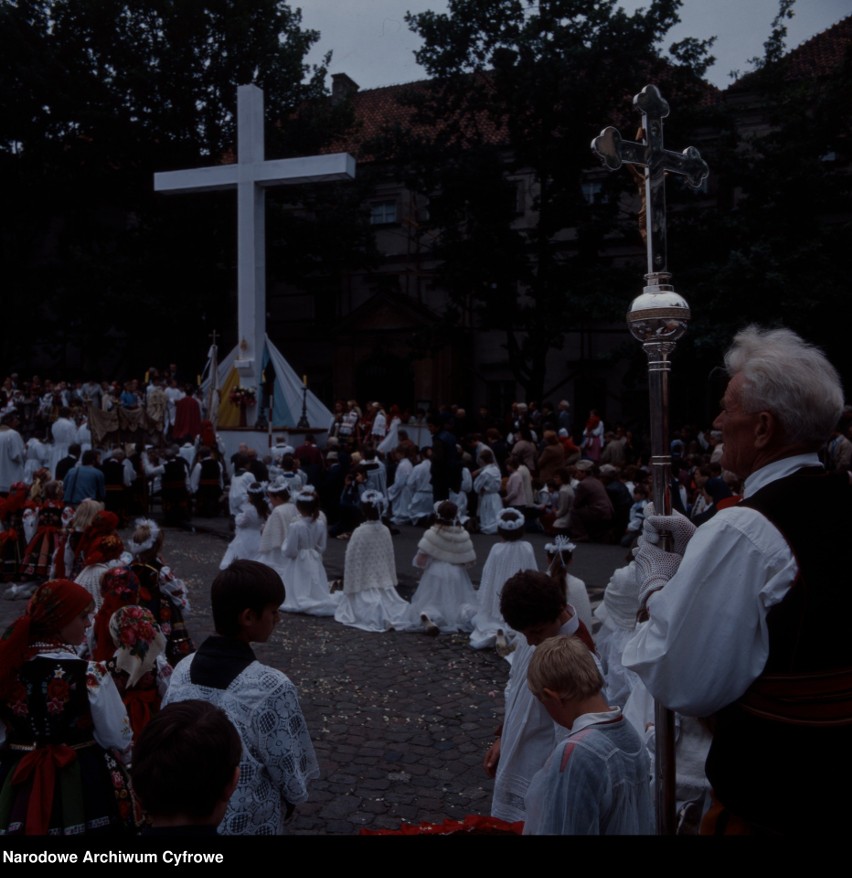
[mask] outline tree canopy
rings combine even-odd
[[[6,275],[7,322],[22,329],[6,345],[7,365],[16,365],[39,347],[48,363],[94,372],[103,360],[118,367],[185,346],[187,321],[221,329],[233,323],[233,307],[226,292],[233,289],[234,209],[228,194],[168,201],[153,193],[152,172],[222,161],[235,144],[236,85],[253,82],[265,89],[267,116],[277,122],[267,126],[267,152],[277,156],[310,152],[348,121],[345,108],[331,106],[325,91],[325,64],[308,65],[305,58],[319,34],[301,27],[300,12],[281,0],[181,0],[141,0],[131,3],[114,0],[5,0],[0,7],[0,158],[7,200],[0,231]],[[206,333],[199,335],[200,357]]]
[[[533,399],[549,389],[544,386],[547,352],[563,343],[564,333],[591,320],[624,315],[626,274],[601,256],[604,240],[620,222],[619,193],[631,181],[604,177],[589,186],[590,137],[613,119],[635,125],[625,114],[638,80],[663,72],[670,87],[686,100],[698,96],[709,43],[682,41],[664,66],[661,47],[667,33],[678,20],[679,0],[653,0],[647,8],[628,14],[612,0],[541,0],[450,0],[448,13],[427,12],[408,16],[409,24],[425,41],[416,58],[433,78],[430,92],[418,107],[423,129],[438,133],[433,140],[444,156],[419,163],[424,172],[418,186],[431,191],[440,281],[448,287],[458,311],[475,310],[483,327],[504,330],[509,363]],[[525,193],[537,222],[526,227],[518,223],[517,184],[524,179],[532,181]]]

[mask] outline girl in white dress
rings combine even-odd
[[[346,548],[343,596],[335,612],[336,621],[365,631],[383,632],[403,625],[409,604],[396,592],[397,577],[394,550],[390,530],[380,521],[385,501],[379,491],[369,490],[361,495],[361,507],[365,520],[352,534]]]
[[[284,558],[282,551],[290,518],[288,509],[290,495],[288,483],[280,476],[268,485],[267,490],[271,511],[264,525],[260,540],[258,553],[255,560],[272,568],[283,578]]]
[[[498,519],[503,508],[502,500],[499,493],[501,486],[501,475],[499,467],[495,463],[493,454],[490,449],[485,449],[480,452],[480,459],[483,465],[474,478],[473,488],[478,496],[478,515],[480,532],[487,534],[493,534],[497,532],[498,526]]]
[[[378,444],[377,449],[379,453],[386,456],[393,452],[397,447],[399,443],[399,430],[401,423],[398,406],[394,404],[390,410],[390,425],[386,435]]]
[[[552,543],[548,543],[545,547],[548,563],[547,573],[553,578],[564,583],[567,602],[574,607],[577,615],[591,634],[592,630],[592,612],[589,596],[584,582],[567,572],[572,560],[576,545],[563,535],[557,535]]]
[[[235,535],[228,547],[220,563],[220,570],[225,570],[234,560],[255,560],[260,549],[262,527],[268,516],[269,512],[264,493],[265,489],[263,485],[257,482],[249,484],[247,496],[235,518],[236,530]]]
[[[474,629],[470,636],[470,645],[477,650],[498,645],[501,650],[508,645],[508,638],[514,639],[514,633],[505,622],[500,611],[500,597],[505,582],[512,576],[520,571],[537,569],[534,551],[530,543],[521,539],[524,534],[525,520],[523,515],[518,509],[506,508],[498,516],[498,531],[501,541],[493,545],[483,568],[478,594],[478,610],[473,620]]]
[[[322,616],[333,616],[341,596],[339,592],[331,593],[327,576],[322,560],[327,544],[327,529],[324,518],[320,517],[318,497],[312,492],[302,491],[296,497],[296,507],[301,516],[289,526],[283,548],[283,578],[285,589],[285,599],[281,606],[281,611],[305,613]]]
[[[434,508],[433,493],[431,478],[431,458],[432,448],[424,447],[421,451],[422,461],[414,466],[407,482],[411,497],[409,509],[409,521],[415,525],[420,521],[431,516]]]
[[[404,630],[413,630],[422,627],[428,635],[436,635],[440,632],[451,633],[459,630],[470,631],[477,607],[476,596],[466,569],[475,563],[476,555],[470,536],[458,523],[458,508],[449,500],[435,503],[435,523],[418,542],[418,551],[412,564],[424,571],[406,614]]]
[[[415,455],[414,447],[397,447],[393,453],[397,460],[397,465],[393,483],[388,490],[388,496],[392,509],[391,521],[395,524],[411,524],[410,511],[412,496],[412,489],[408,482],[414,467],[413,459]]]

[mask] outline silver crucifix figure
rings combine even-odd
[[[677,341],[685,332],[690,313],[686,300],[674,291],[667,265],[666,238],[665,178],[667,172],[682,175],[691,187],[698,189],[708,177],[708,168],[695,147],[689,147],[679,154],[663,147],[663,120],[670,108],[655,85],[648,85],[634,97],[634,105],[642,114],[643,142],[625,141],[616,128],[607,127],[591,143],[592,148],[610,170],[617,170],[624,162],[644,167],[645,233],[647,256],[647,272],[643,292],[631,304],[626,318],[631,332],[642,344],[648,360],[651,438],[651,466],[654,504],[656,511],[671,515],[671,458],[669,452],[669,388],[670,356]],[[672,713],[657,702],[655,710],[657,824],[660,834],[675,834],[675,799],[674,717]]]

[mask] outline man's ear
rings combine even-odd
[[[241,628],[245,627],[252,624],[257,621],[257,614],[250,608],[246,608],[238,615],[238,621]]]
[[[769,411],[762,411],[757,414],[757,422],[755,428],[755,448],[765,448],[771,445],[777,439],[779,427],[777,420],[773,413]]]

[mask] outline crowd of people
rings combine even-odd
[[[811,609],[812,594],[847,601],[834,587],[849,506],[850,411],[844,407],[838,378],[822,355],[789,332],[749,329],[738,336],[727,361],[730,381],[721,412],[712,429],[683,428],[672,438],[672,515],[649,506],[647,455],[623,424],[609,431],[595,410],[575,432],[567,400],[556,406],[516,403],[502,420],[482,408],[473,419],[455,405],[438,409],[421,423],[379,403],[337,402],[324,449],[309,432],[296,448],[283,436],[265,453],[243,446],[228,459],[209,422],[173,447],[82,448],[80,436],[52,428],[67,415],[62,404],[51,429],[56,447],[26,473],[27,455],[4,453],[22,444],[13,379],[7,379],[0,432],[3,579],[32,584],[26,613],[0,644],[0,831],[46,833],[158,825],[157,809],[135,804],[127,763],[135,740],[167,704],[187,701],[217,705],[235,728],[244,746],[236,776],[231,758],[219,785],[228,793],[181,817],[228,834],[279,834],[318,768],[293,684],[279,671],[258,664],[249,644],[267,640],[282,613],[317,614],[369,632],[468,633],[471,647],[495,649],[511,662],[503,722],[482,763],[494,781],[491,815],[530,833],[647,833],[652,831],[653,697],[677,711],[677,798],[683,823],[720,833],[733,826],[759,832],[790,832],[802,809],[788,808],[773,776],[772,760],[805,745],[841,758],[852,716],[842,698],[815,699],[807,681],[819,679],[819,692],[842,686],[849,666],[841,632],[824,640]],[[163,523],[181,524],[194,514],[233,516],[234,533],[211,593],[216,634],[195,650],[185,620],[187,591],[162,558],[163,528],[149,516],[151,497],[160,496]],[[585,585],[569,572],[577,544],[592,540],[637,547],[593,612]],[[424,528],[413,562],[421,578],[410,602],[398,595],[393,535],[404,525]],[[343,579],[330,584],[322,561],[329,537],[347,541]],[[476,558],[471,532],[495,535],[477,590],[467,572]],[[800,494],[830,511],[834,522],[805,525],[793,515]],[[727,658],[716,662],[714,610],[723,613]],[[525,536],[542,531],[551,538],[540,566]],[[798,781],[803,802],[825,792],[825,780]],[[123,540],[118,531],[140,510],[143,514]],[[45,760],[56,761],[48,802]],[[168,423],[159,447],[176,437]],[[749,741],[770,755],[756,760]],[[701,718],[717,714],[715,733]]]

